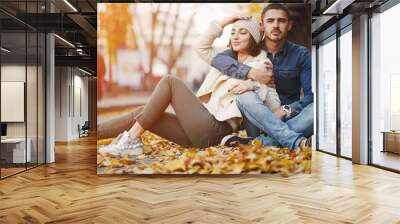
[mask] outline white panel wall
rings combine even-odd
[[[1,68],[1,81],[18,82],[25,82],[25,79],[26,69],[25,65],[2,65]],[[25,137],[25,123],[21,122],[13,122],[7,124],[7,136],[10,137]],[[2,110],[4,109],[6,108],[2,108]]]
[[[56,67],[56,89],[55,100],[56,132],[55,141],[70,141],[79,138],[78,125],[83,125],[88,119],[88,78],[83,76],[79,70],[69,67]]]
[[[25,84],[24,82],[7,82],[1,81],[1,121],[4,122],[24,122],[24,116]]]
[[[68,121],[69,113],[68,108],[69,103],[68,102],[69,98],[68,94],[69,90],[68,91],[70,80],[68,74],[69,69],[66,67],[56,67],[55,70],[55,141],[68,141]]]

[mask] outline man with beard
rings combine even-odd
[[[212,65],[214,67],[226,75],[240,79],[251,79],[268,84],[275,84],[282,106],[273,112],[265,106],[254,91],[248,91],[238,96],[236,100],[239,108],[245,118],[244,126],[250,138],[243,138],[233,135],[229,135],[224,138],[221,143],[225,145],[229,145],[233,142],[238,141],[243,144],[249,143],[255,137],[259,139],[265,145],[272,145],[286,147],[292,149],[303,148],[311,144],[308,139],[313,133],[313,95],[311,83],[312,78],[311,71],[311,58],[309,50],[306,47],[295,44],[287,40],[287,34],[292,29],[293,23],[290,17],[290,12],[286,6],[276,3],[267,5],[262,11],[261,18],[261,28],[264,33],[263,47],[273,64],[273,76],[269,75],[267,68],[263,69],[254,69],[237,61],[236,56],[232,50],[227,50],[219,54],[213,58]],[[303,90],[303,98],[299,98]]]

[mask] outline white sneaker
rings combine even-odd
[[[109,144],[112,145],[122,145],[126,143],[129,139],[129,133],[126,131],[125,131],[121,133]]]
[[[135,139],[133,140],[129,138],[129,132],[125,131],[122,133],[108,145],[107,146],[103,146],[99,149],[99,153],[104,155],[105,154],[112,154],[110,155],[116,156],[124,154],[128,154],[130,156],[134,156],[143,154],[143,145],[140,138]]]

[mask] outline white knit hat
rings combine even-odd
[[[233,24],[233,28],[237,28],[238,29],[243,28],[247,29],[256,42],[257,43],[259,43],[261,39],[260,27],[259,23],[255,20],[251,18],[249,19],[244,19],[238,20],[234,23]]]

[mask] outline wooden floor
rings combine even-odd
[[[14,175],[21,172],[25,171],[27,169],[31,169],[37,166],[36,164],[27,164],[27,165],[26,169],[24,164],[22,165],[18,165],[18,167],[13,167],[1,168],[1,178],[5,178],[9,176]]]
[[[112,176],[100,177],[96,175],[96,153],[95,138],[86,138],[85,140],[57,145],[55,164],[40,167],[0,181],[0,223],[172,223],[350,223],[400,223],[400,175],[368,166],[351,165],[351,162],[318,152],[313,155],[313,174],[301,174],[286,178],[277,175],[233,176],[171,176]]]
[[[5,177],[21,172],[25,170],[26,170],[24,166],[23,168],[1,168],[1,176],[2,178]]]

